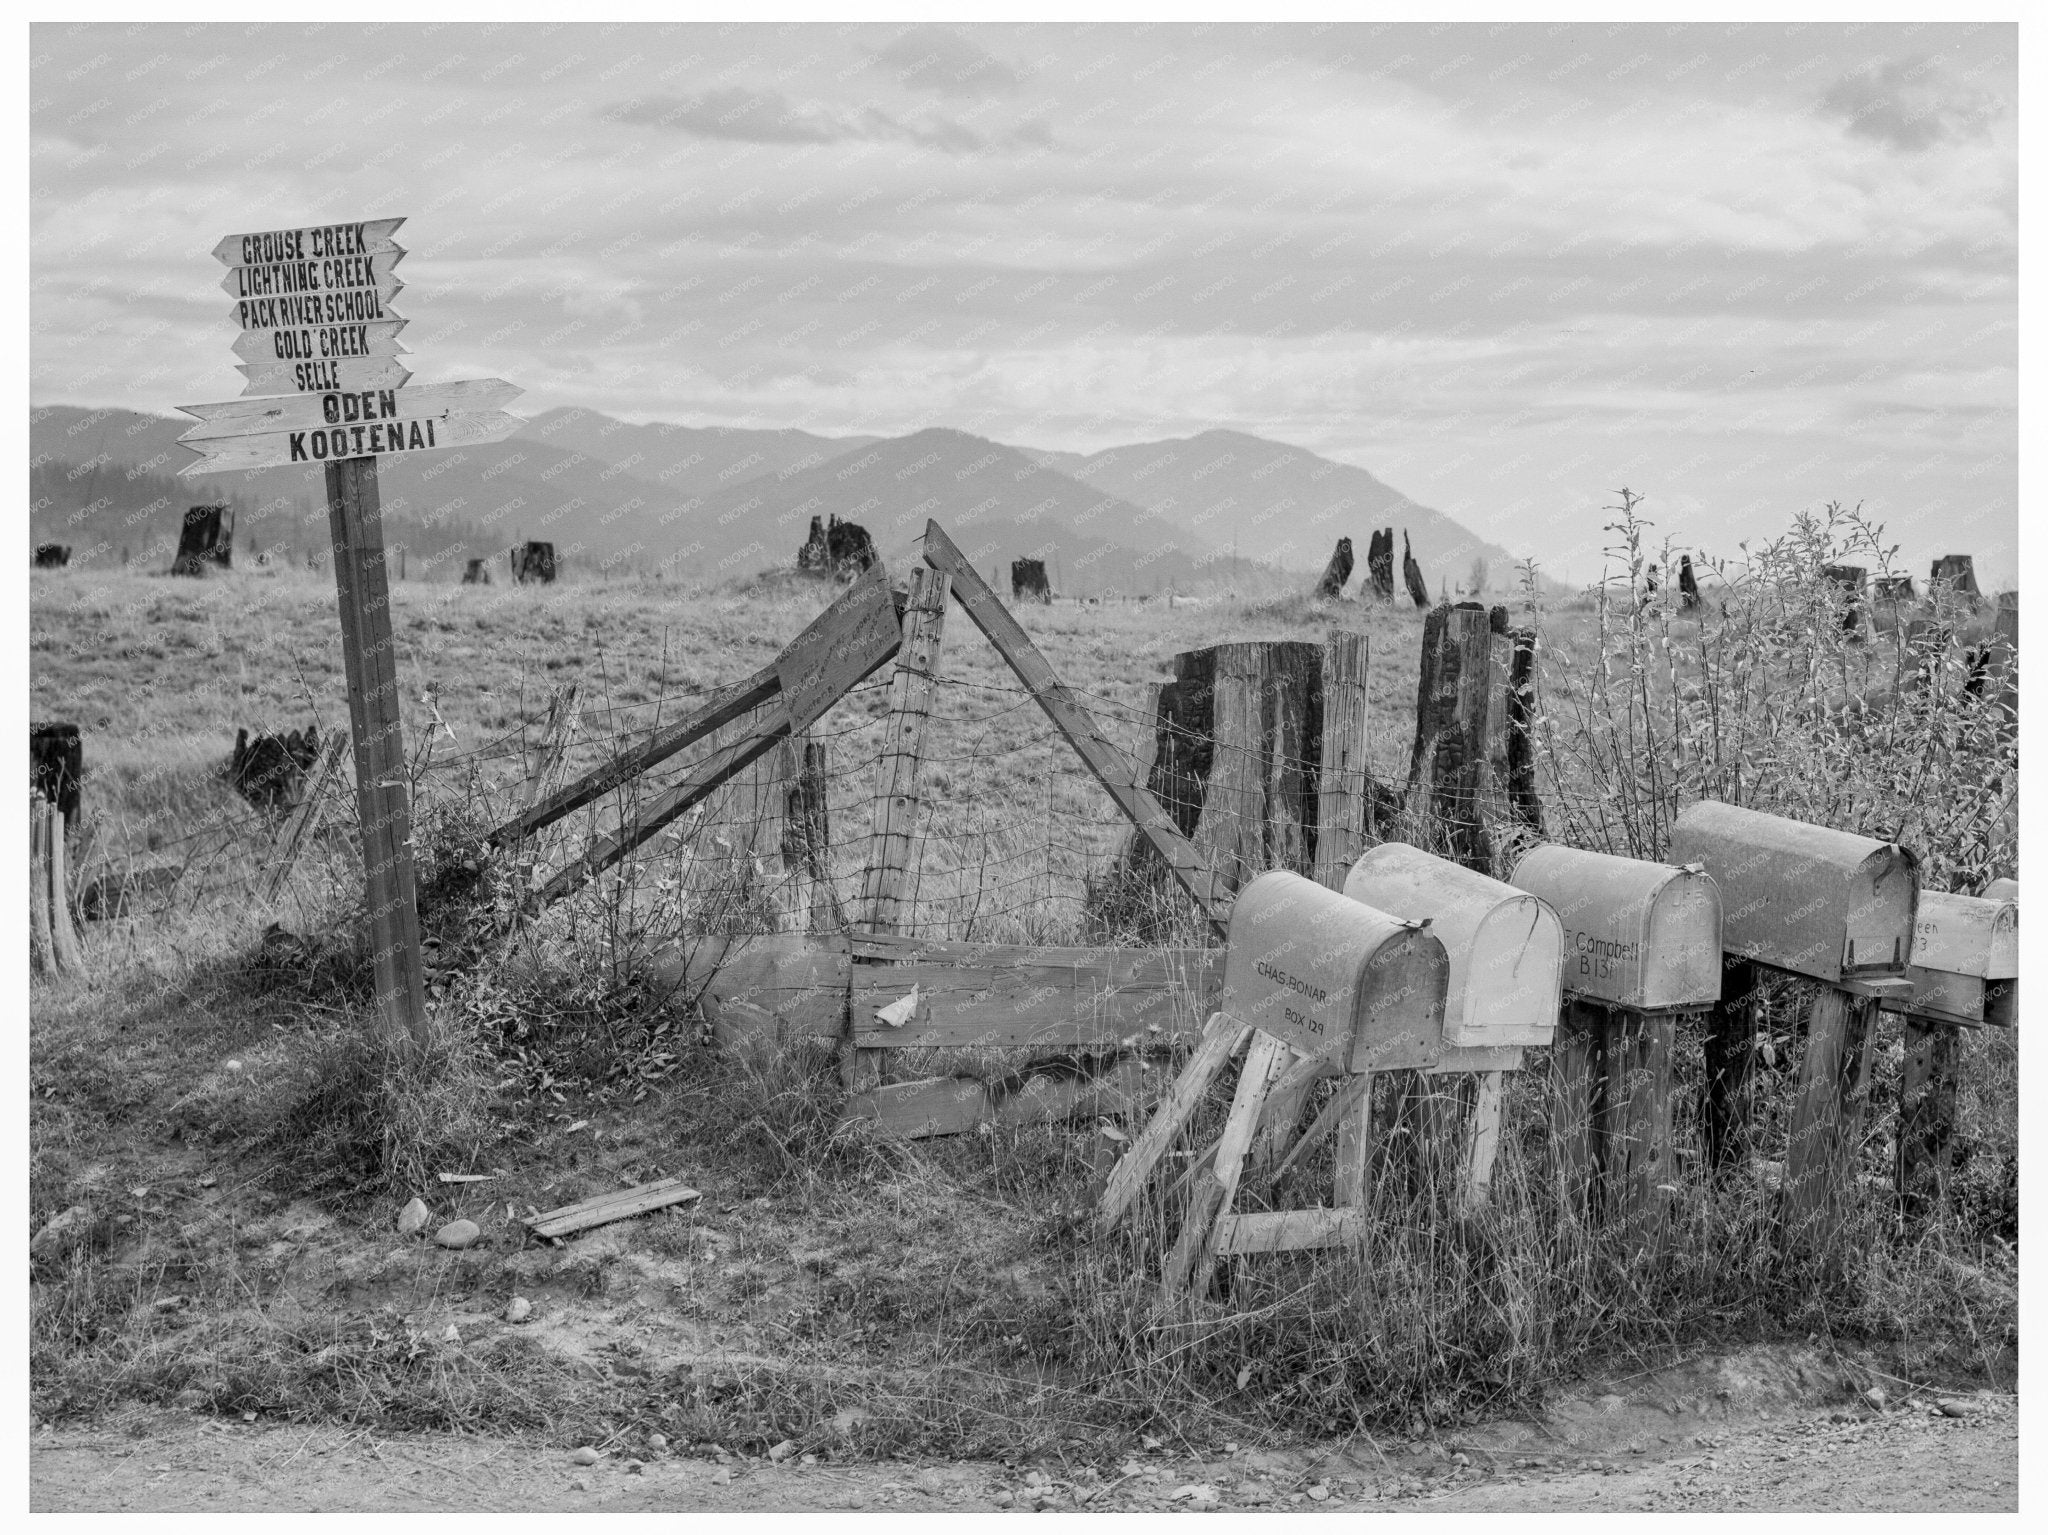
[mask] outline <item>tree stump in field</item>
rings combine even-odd
[[[466,562],[461,584],[491,584],[491,577],[488,563],[483,558],[469,558]]]
[[[1975,577],[1973,556],[1966,554],[1951,554],[1936,558],[1932,564],[1929,581],[1930,590],[1944,584],[1957,595],[1973,599],[1982,596]]]
[[[1319,599],[1330,600],[1337,598],[1350,578],[1355,563],[1351,542],[1348,537],[1340,537],[1313,594]]]
[[[232,507],[222,505],[188,506],[181,528],[179,546],[171,570],[171,574],[192,576],[205,575],[210,567],[231,568],[234,520]]]
[[[83,766],[82,741],[77,724],[52,722],[30,725],[31,787],[40,793],[68,819],[78,816]]]
[[[1375,597],[1385,601],[1394,600],[1393,528],[1375,530],[1369,545],[1368,568],[1371,589]]]
[[[1397,803],[1365,769],[1365,637],[1339,634],[1329,647],[1294,641],[1227,644],[1183,653],[1174,658],[1175,679],[1158,687],[1149,737],[1138,754],[1146,786],[1215,872],[1217,897],[1226,901],[1256,874],[1279,868],[1340,885],[1349,863],[1377,834]],[[1090,890],[1087,916],[1093,942],[1124,934],[1159,938],[1171,922],[1170,876],[1149,843],[1135,835],[1126,842],[1115,864]]]
[[[510,551],[512,573],[516,582],[520,584],[534,583],[551,584],[557,579],[557,563],[554,545],[551,541],[528,541]]]
[[[1533,719],[1534,637],[1508,633],[1506,608],[1465,603],[1432,610],[1425,621],[1417,702],[1417,722],[1404,815],[1409,841],[1473,869],[1503,878],[1524,841],[1540,832],[1529,727]]]
[[[1403,531],[1403,575],[1407,590],[1416,607],[1428,609],[1431,605],[1429,592],[1421,567],[1412,554],[1407,533]]]
[[[67,567],[72,553],[72,546],[51,543],[37,545],[33,553],[32,563],[34,568],[54,569]]]
[[[1013,600],[1033,600],[1050,604],[1052,597],[1043,559],[1018,558],[1011,562],[1011,583]]]

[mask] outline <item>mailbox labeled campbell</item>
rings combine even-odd
[[[1388,843],[1365,852],[1346,879],[1345,896],[1410,921],[1428,921],[1449,955],[1450,973],[1444,1028],[1445,1044],[1459,1047],[1549,1045],[1555,1031],[1561,995],[1562,929],[1557,914],[1539,897],[1405,844]]]
[[[1425,927],[1364,905],[1292,873],[1270,872],[1257,877],[1238,894],[1230,916],[1219,1009],[1309,1054],[1339,1058],[1350,1072],[1432,1065],[1443,1052],[1445,996],[1451,968],[1442,943]]]
[[[1721,897],[1713,880],[1700,868],[1683,868],[1550,844],[1534,848],[1517,863],[1509,883],[1542,898],[1558,915],[1564,934],[1563,991],[1569,995],[1646,1012],[1701,1009],[1719,1001],[1722,967]]]
[[[1912,959],[1905,976],[1914,984],[1911,996],[1896,1004],[1898,1010],[1950,1022],[2010,1025],[2015,1012],[2019,965],[2017,901],[1922,891],[1917,912]]]
[[[1902,974],[1911,958],[1919,879],[1916,857],[1903,846],[1713,801],[1701,801],[1683,811],[1673,825],[1669,854],[1673,863],[1702,865],[1720,889],[1724,949],[1745,958],[1826,981]]]

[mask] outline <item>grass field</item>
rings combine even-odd
[[[221,778],[236,727],[347,726],[334,593],[323,575],[261,569],[208,580],[37,572],[31,588],[32,717],[80,723],[89,767],[77,876],[156,863],[182,871],[166,909],[84,928],[88,976],[38,981],[31,1011],[31,1229],[74,1205],[89,1212],[75,1239],[36,1263],[31,1390],[39,1414],[92,1415],[127,1401],[634,1442],[650,1433],[759,1448],[786,1437],[841,1453],[1106,1453],[1138,1430],[1209,1441],[1441,1424],[1536,1391],[1597,1357],[1659,1357],[1734,1337],[1810,1331],[1883,1347],[1900,1373],[1999,1374],[2014,1360],[2016,1237],[2000,1239],[1998,1161],[2017,1140],[2010,1036],[1970,1041],[1976,1200],[1934,1229],[1905,1233],[1873,1196],[1849,1269],[1817,1273],[1773,1257],[1767,1188],[1715,1189],[1683,1167],[1674,1255],[1656,1271],[1561,1213],[1545,1153],[1543,1073],[1518,1076],[1491,1206],[1474,1221],[1451,1214],[1448,1176],[1428,1160],[1377,1185],[1374,1241],[1347,1259],[1247,1266],[1229,1297],[1179,1321],[1152,1312],[1145,1277],[1170,1209],[1156,1203],[1127,1243],[1086,1244],[1078,1216],[1113,1146],[1093,1125],[1042,1126],[904,1147],[833,1125],[831,1063],[818,1054],[736,1058],[701,1047],[694,1022],[638,990],[637,960],[691,899],[679,849],[710,858],[748,814],[737,788],[632,869],[632,900],[592,889],[506,942],[475,912],[429,926],[440,1045],[425,1071],[394,1074],[365,1042],[366,981],[348,920],[360,889],[344,794],[275,908],[254,895],[276,831]],[[830,599],[829,588],[780,575],[705,594],[629,584],[487,589],[400,584],[392,596],[424,881],[454,875],[518,782],[554,689],[581,688],[572,773],[765,661]],[[928,753],[915,920],[934,936],[1072,942],[1086,876],[1106,866],[1125,828],[997,656],[955,607]],[[1685,672],[1709,627],[1634,636],[1626,656],[1592,604],[1544,612],[1550,788],[1640,838],[1711,770]],[[1037,644],[1127,750],[1176,651],[1233,639],[1323,639],[1333,625],[1370,634],[1371,755],[1384,778],[1406,776],[1422,614],[1285,597],[1018,610]],[[838,894],[856,900],[887,698],[885,670],[823,720]],[[701,1203],[546,1251],[520,1244],[512,1214],[672,1173],[704,1191]],[[1968,752],[1951,709],[1908,737],[1903,703],[1884,716],[1886,772],[1852,780],[1852,813],[1881,817],[1924,785],[1930,741]],[[1613,727],[1669,749],[1673,772],[1649,786],[1617,786],[1572,755]],[[1939,823],[1944,873],[1993,867],[2016,853],[1993,790],[1977,820]],[[397,1241],[390,1218],[411,1193],[483,1225],[485,1242],[462,1254]],[[1786,752],[1842,728],[1841,697],[1905,697],[1848,674],[1775,724]],[[1820,756],[1767,780],[1789,800],[1846,781]],[[539,1303],[536,1322],[508,1328],[492,1313],[515,1290]],[[623,808],[599,804],[554,850]],[[487,1172],[489,1183],[440,1184],[438,1172]],[[1642,679],[1644,654],[1666,658],[1663,681]]]

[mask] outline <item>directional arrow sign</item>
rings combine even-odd
[[[246,330],[236,339],[233,350],[244,362],[259,363],[291,362],[335,358],[388,356],[400,354],[404,349],[397,344],[397,334],[407,322],[402,317],[346,324]]]
[[[248,381],[243,396],[266,396],[339,390],[394,389],[406,385],[412,374],[394,355],[362,358],[316,360],[292,363],[246,364],[239,366]]]
[[[244,329],[291,328],[401,318],[389,306],[404,285],[395,279],[376,287],[303,294],[291,294],[243,299],[234,305],[230,316]]]
[[[368,456],[379,457],[503,441],[527,423],[502,411],[487,411],[420,418],[402,417],[324,427],[267,431],[221,438],[188,445],[203,456],[180,471],[181,476],[212,475],[294,465],[310,465]]]
[[[234,299],[291,294],[302,294],[374,287],[394,279],[393,269],[404,252],[395,251],[372,256],[354,255],[283,261],[232,267],[220,283],[222,290]]]
[[[186,406],[179,409],[200,419],[178,439],[188,443],[298,429],[353,425],[391,420],[424,421],[431,419],[443,424],[457,413],[499,410],[524,392],[500,379],[483,379],[407,388],[311,393]]]
[[[223,237],[213,250],[214,256],[228,267],[279,262],[317,260],[329,257],[371,255],[401,252],[391,237],[404,221],[403,217],[305,227]]]

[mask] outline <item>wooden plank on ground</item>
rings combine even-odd
[[[872,1121],[880,1133],[895,1138],[923,1138],[973,1132],[986,1122],[1007,1126],[1060,1121],[1078,1117],[1124,1117],[1141,1111],[1165,1080],[1162,1068],[1136,1059],[1124,1059],[1099,1075],[1032,1073],[1011,1091],[998,1093],[976,1078],[953,1076],[882,1085],[849,1096],[843,1119]]]
[[[1341,1207],[1220,1215],[1215,1226],[1215,1250],[1218,1256],[1329,1248],[1362,1242],[1365,1230],[1366,1211]]]
[[[1146,787],[1130,760],[1105,736],[979,574],[935,521],[927,523],[924,545],[925,561],[950,575],[953,594],[1118,805],[1160,853],[1173,875],[1220,932],[1225,918],[1214,897],[1212,871]]]
[[[551,1239],[699,1198],[699,1190],[687,1186],[678,1178],[668,1178],[657,1182],[602,1195],[553,1210],[529,1219],[526,1224],[535,1235]]]

